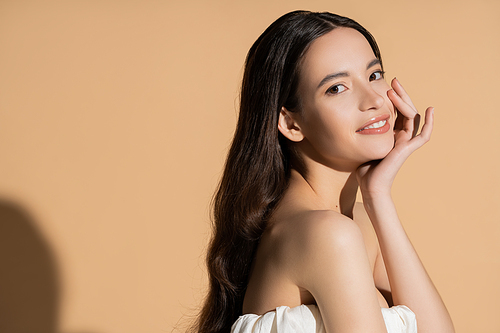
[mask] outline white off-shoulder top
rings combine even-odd
[[[236,322],[232,326],[231,333],[325,333],[324,325],[318,307],[314,305],[301,305],[293,308],[286,306],[277,307],[275,311],[268,312],[263,315],[247,314],[240,316]],[[398,305],[390,308],[381,308],[386,327],[388,333],[417,333],[416,315],[407,307],[402,305]]]

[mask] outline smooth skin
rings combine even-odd
[[[410,98],[397,79],[392,80],[390,87],[383,78],[382,70],[365,38],[355,30],[347,28],[337,28],[314,41],[306,53],[302,63],[298,91],[301,102],[300,110],[282,109],[278,126],[280,132],[295,145],[307,169],[306,174],[292,169],[289,186],[270,220],[261,240],[254,260],[243,307],[243,313],[263,314],[280,306],[294,307],[303,304],[318,304],[327,332],[344,333],[387,332],[380,308],[395,305],[406,305],[416,314],[419,333],[453,333],[454,328],[447,310],[405,232],[398,217],[391,195],[391,186],[398,171],[410,154],[430,140],[433,124],[433,107],[426,110],[425,121],[420,134],[416,135],[420,117]],[[372,119],[381,116],[389,118],[390,130],[380,134],[364,134],[358,130]],[[363,203],[355,203],[358,186],[363,198]],[[382,294],[391,295],[385,299]]]

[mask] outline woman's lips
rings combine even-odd
[[[389,124],[390,115],[385,114],[387,115],[383,115],[372,118],[369,122],[365,123],[362,127],[357,130],[356,133],[363,134],[382,134],[387,132],[390,128],[390,122]]]

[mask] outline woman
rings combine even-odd
[[[195,328],[197,332],[237,332],[415,332],[417,319],[420,332],[454,332],[450,316],[406,235],[397,215],[390,192],[393,179],[406,158],[431,138],[434,108],[427,108],[422,132],[417,135],[419,115],[406,92],[395,78],[390,85],[385,82],[380,52],[371,34],[353,20],[332,14],[296,11],[280,17],[258,38],[248,53],[242,87],[238,124],[219,187],[214,200],[214,233],[207,256],[210,282],[209,292]],[[364,203],[355,203],[358,186]]]

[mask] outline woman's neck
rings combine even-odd
[[[288,188],[300,195],[301,199],[309,203],[314,209],[323,210],[333,210],[352,218],[352,211],[355,203],[358,186],[357,180],[354,172],[347,172],[335,170],[322,165],[309,168],[307,173],[302,173],[294,169],[291,170],[290,182]]]

